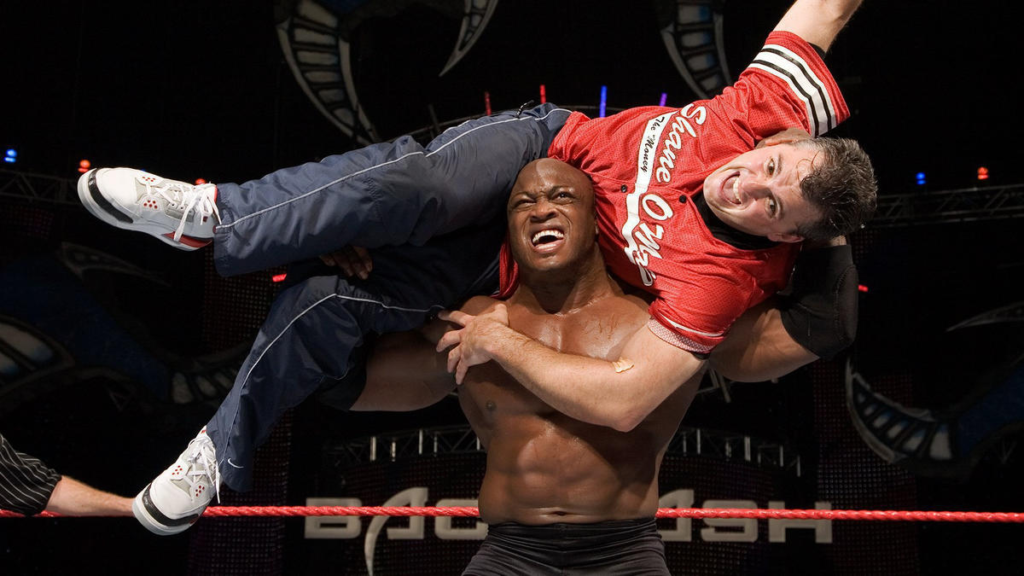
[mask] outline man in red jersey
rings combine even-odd
[[[424,148],[407,137],[281,171],[248,183],[194,186],[125,168],[90,171],[79,182],[80,197],[91,213],[115,226],[146,232],[178,248],[194,249],[213,242],[217,271],[229,275],[316,257],[350,244],[374,248],[374,274],[362,281],[313,274],[280,293],[227,399],[187,451],[137,499],[137,518],[160,534],[180,532],[199,516],[223,481],[238,490],[249,487],[253,453],[283,411],[358,366],[349,354],[368,333],[408,330],[438,309],[455,304],[465,295],[487,293],[494,275],[493,260],[505,197],[523,164],[546,155],[568,161],[590,175],[597,191],[598,219],[607,263],[623,280],[653,293],[652,321],[628,342],[622,358],[634,367],[609,378],[607,362],[560,356],[485,316],[478,321],[459,315],[468,328],[444,340],[452,349],[453,366],[497,360],[546,401],[578,419],[624,428],[636,425],[681,383],[700,370],[704,359],[741,313],[785,285],[800,239],[840,236],[856,229],[874,206],[874,185],[869,162],[854,142],[823,139],[783,142],[751,150],[777,131],[798,126],[815,137],[848,116],[847,108],[814,46],[825,51],[860,0],[797,0],[735,86],[712,100],[696,102],[681,109],[645,108],[594,121],[549,105],[477,119],[448,130]],[[837,274],[844,290],[800,307],[815,310],[814,321],[791,326],[790,334],[811,358],[830,355],[850,343],[855,312],[849,303],[850,274]],[[592,396],[580,405],[556,381],[575,369],[586,370],[596,392],[644,388],[613,412],[594,413]],[[547,378],[519,365],[512,347],[522,345],[552,365]],[[349,407],[363,390],[335,390],[335,405]],[[847,253],[824,267],[840,271],[853,268]],[[507,274],[506,292],[513,287],[514,274]]]
[[[822,16],[823,2],[797,2],[781,21],[751,65],[721,96],[673,110],[657,108],[632,109],[608,118],[591,119],[574,112],[554,140],[549,154],[584,170],[593,180],[597,196],[601,247],[610,269],[621,279],[655,295],[649,324],[635,333],[615,362],[562,354],[509,328],[502,309],[475,318],[458,312],[447,317],[465,327],[443,337],[438,348],[453,346],[448,363],[460,382],[468,366],[494,360],[543,401],[578,420],[630,431],[702,366],[707,353],[720,343],[736,317],[786,285],[801,240],[837,237],[852,232],[874,208],[874,180],[868,160],[849,140],[807,139],[751,149],[757,141],[788,126],[800,126],[817,135],[849,115],[844,101],[814,47],[826,50],[857,2],[847,3],[833,20]],[[570,384],[582,376],[586,387]]]

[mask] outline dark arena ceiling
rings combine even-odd
[[[248,179],[272,170],[347,149],[353,141],[323,117],[300,87],[288,65],[275,25],[296,12],[299,1],[284,2],[60,3],[5,3],[0,21],[5,58],[0,145],[19,150],[19,169],[71,177],[79,160],[86,157],[96,165],[138,165],[154,171],[225,181]],[[460,40],[463,1],[413,0],[378,2],[339,2],[321,2],[340,15],[338,31],[350,46],[349,62],[361,109],[381,140],[484,112],[486,91],[496,111],[537,99],[541,83],[549,100],[562,105],[598,106],[601,86],[607,86],[609,109],[657,103],[663,92],[669,105],[682,105],[696,97],[671,59],[660,31],[675,11],[675,1],[602,2],[522,0],[499,2],[469,49],[443,76],[439,76]],[[1016,136],[1024,127],[1012,94],[1019,75],[1013,56],[1019,51],[1001,2],[956,3],[919,1],[866,3],[837,41],[827,59],[855,115],[836,133],[857,137],[876,160],[883,194],[914,191],[916,172],[925,171],[932,190],[972,186],[978,166],[990,168],[990,184],[1018,184],[1014,169],[1023,147]],[[733,1],[710,3],[721,16],[725,65],[735,78],[788,6],[785,0]]]

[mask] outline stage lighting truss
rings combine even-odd
[[[76,189],[76,180],[67,178],[43,175],[11,170],[0,170],[0,198],[9,198],[32,202],[81,206]]]
[[[869,225],[878,228],[1016,218],[1024,217],[1024,184],[976,187],[944,191],[879,196],[877,210]]]
[[[415,457],[483,453],[483,446],[468,424],[392,432],[349,440],[325,447],[324,453],[333,468],[343,470],[357,466],[381,462],[394,462]],[[668,446],[666,454],[679,457],[701,456],[720,460],[745,462],[758,467],[787,471],[799,477],[802,473],[801,457],[793,447],[777,442],[737,433],[689,427],[680,427]]]

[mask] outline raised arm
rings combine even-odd
[[[449,354],[448,367],[456,372],[456,380],[461,383],[468,367],[494,360],[521,384],[553,408],[575,419],[624,431],[632,430],[684,382],[704,368],[705,361],[660,339],[644,325],[630,338],[617,362],[558,352],[508,327],[505,308],[500,304],[494,312],[475,316],[455,312],[443,317],[465,327],[460,330],[449,332],[440,341],[438,349],[454,346]]]
[[[774,30],[779,31],[784,31],[793,33],[809,43],[827,51],[838,34],[847,23],[860,5],[863,0],[797,0],[784,16]]]

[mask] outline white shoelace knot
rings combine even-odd
[[[220,503],[219,485],[220,485],[219,470],[215,456],[215,449],[211,440],[196,438],[191,441],[189,447],[190,451],[186,459],[190,464],[187,473],[182,477],[189,486],[190,498],[194,501],[196,497],[195,487],[205,478],[209,488],[215,491],[217,502]]]
[[[138,201],[140,206],[147,199],[158,196],[164,199],[168,205],[182,210],[182,216],[173,236],[174,241],[180,241],[190,217],[195,225],[199,226],[208,218],[212,216],[220,223],[219,210],[214,199],[216,194],[216,185],[212,184],[193,185],[172,181],[164,181],[159,185],[154,185],[147,182],[142,182],[146,187],[146,195]]]

